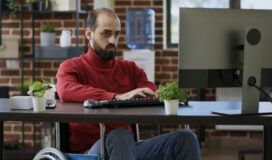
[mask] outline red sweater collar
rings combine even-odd
[[[111,68],[113,66],[116,59],[115,58],[112,60],[104,60],[99,57],[92,48],[93,47],[89,47],[88,50],[88,52],[84,55],[86,56],[84,56],[87,61],[91,64],[98,68]]]

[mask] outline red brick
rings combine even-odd
[[[73,15],[72,14],[62,13],[55,13],[54,16],[55,21],[57,19],[62,20],[66,20],[69,19],[67,20],[75,19]]]
[[[19,28],[19,23],[17,22],[2,22],[2,27],[5,28]]]
[[[118,16],[121,12],[122,14],[126,13],[126,9],[124,8],[115,8],[115,12],[117,13]]]
[[[6,66],[6,61],[5,60],[1,60],[0,63],[0,68],[5,68]]]
[[[127,6],[131,5],[131,0],[116,0],[115,3],[116,6]]]
[[[155,28],[161,28],[162,30],[163,26],[163,22],[156,22],[155,20]]]
[[[19,30],[13,30],[11,34],[14,35],[21,35],[21,31]],[[29,30],[24,30],[23,33],[24,36],[30,36],[30,34]]]
[[[156,14],[162,14],[163,12],[163,8],[153,8]]]
[[[43,81],[44,80],[48,82],[50,82],[51,78],[47,76],[40,76],[42,77],[39,76],[35,78],[37,79],[35,80]]]
[[[27,76],[32,76],[32,70],[24,70],[24,74]],[[35,70],[34,74],[35,72],[35,76],[37,76],[41,75],[41,71],[37,70]]]
[[[169,56],[174,57],[178,57],[178,51],[174,51],[166,50],[163,52],[163,56]]]
[[[160,65],[162,64],[166,65],[164,64],[169,64],[170,62],[170,60],[165,58],[156,58],[155,63],[156,64]]]
[[[11,125],[4,125],[4,132],[11,132],[12,130]]]
[[[30,21],[28,22],[24,22],[24,27],[27,28],[31,28],[32,26],[32,22]],[[41,27],[39,22],[37,22],[34,24],[35,28],[40,28]]]
[[[33,127],[31,126],[24,126],[24,131],[27,132],[32,132],[33,130],[32,131]],[[22,131],[22,127],[20,126],[16,126],[12,129],[16,132],[18,132]]]
[[[167,71],[166,72],[168,71],[173,72],[177,72],[178,70],[177,66],[163,66],[162,69],[163,72]]]
[[[178,59],[171,59],[171,63],[175,65],[179,64],[178,63]]]
[[[15,141],[19,141],[21,137],[21,134],[19,133],[11,133],[7,134],[4,134],[4,140],[7,141],[11,140]]]
[[[158,73],[156,74],[155,75],[156,79],[170,79],[171,78],[170,74],[164,73]]]
[[[50,14],[39,14],[39,16],[35,16],[35,20],[43,20],[54,19],[52,15]]]
[[[64,26],[66,27],[70,27],[75,28],[76,26],[76,24],[74,20],[72,21],[64,21]],[[83,22],[81,22],[80,21],[79,26],[84,26]]]
[[[44,76],[55,76],[57,72],[57,70],[44,70],[43,73]]]
[[[24,68],[29,68],[30,66],[30,62],[23,62]]]
[[[14,84],[18,84],[22,81],[21,80],[19,77],[17,78],[12,77],[11,79],[11,83]],[[1,82],[0,81],[0,83],[1,83]]]
[[[19,75],[19,71],[18,70],[8,69],[6,70],[2,70],[1,73],[2,76],[18,76]]]
[[[155,34],[158,35],[162,35],[163,33],[163,29],[161,28],[156,28],[155,30]]]
[[[163,1],[161,0],[154,0],[153,5],[160,6],[164,5],[163,4]]]
[[[143,1],[134,1],[134,5],[137,6],[150,6],[151,4],[151,2],[147,0]]]
[[[9,83],[9,78],[7,77],[0,77],[0,84],[5,84]]]
[[[8,30],[3,30],[2,33],[2,35],[9,35],[10,33],[10,31]]]
[[[172,79],[178,79],[178,75],[179,74],[176,73],[172,74]]]
[[[36,68],[45,68],[50,69],[52,67],[52,63],[50,62],[37,62],[36,64]]]
[[[161,67],[159,66],[155,66],[155,72],[157,72],[161,71]]]
[[[59,66],[61,62],[62,61],[57,61],[59,62],[55,62],[54,61],[53,66],[55,69],[58,68],[59,68]]]
[[[154,47],[156,49],[162,49],[163,48],[163,44],[155,44]]]
[[[161,15],[156,14],[155,16],[155,20],[158,21],[162,21],[163,20],[163,16]]]

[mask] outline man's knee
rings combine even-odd
[[[198,143],[198,140],[196,135],[192,131],[186,130],[182,130],[174,132],[173,133],[173,134],[176,140],[178,141],[182,141],[183,143],[187,142],[192,143],[196,142],[194,143]]]
[[[107,136],[107,141],[122,142],[130,141],[133,140],[132,134],[126,129],[121,128],[117,128],[119,129],[116,129],[110,132]]]

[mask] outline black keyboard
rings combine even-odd
[[[101,101],[89,99],[90,100],[85,100],[83,104],[85,108],[89,108],[93,109],[98,108],[116,108],[133,107],[138,107],[155,106],[163,106],[164,104],[165,103],[158,100],[160,99],[139,99],[121,100],[103,100]]]

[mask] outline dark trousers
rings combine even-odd
[[[110,160],[171,160],[200,160],[200,150],[197,138],[193,132],[185,130],[182,130],[166,134],[160,135],[150,139],[138,142],[135,142],[132,134],[125,129],[115,129],[107,135],[106,142],[106,151],[108,155]],[[91,148],[86,154],[95,154],[100,155],[100,140],[98,140]]]

